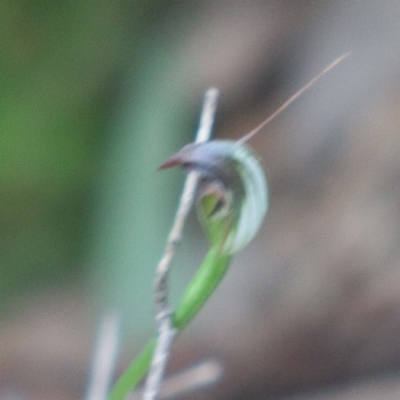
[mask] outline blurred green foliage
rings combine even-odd
[[[0,130],[0,246],[1,272],[0,297],[26,289],[28,285],[61,281],[77,272],[87,217],[85,204],[98,161],[97,151],[105,133],[105,125],[109,112],[112,89],[127,64],[127,54],[134,54],[134,40],[139,24],[139,17],[144,11],[141,1],[51,1],[5,0],[0,3]]]
[[[41,286],[72,284],[88,284],[99,312],[111,306],[126,312],[127,319],[140,326],[152,323],[151,309],[153,273],[162,251],[180,189],[179,183],[180,171],[157,174],[157,166],[192,137],[202,98],[201,90],[195,97],[191,80],[193,65],[183,50],[184,30],[190,22],[190,13],[156,1],[37,1],[9,0],[0,3],[0,53],[7,55],[0,60],[0,253],[1,260],[0,299],[4,300]],[[182,288],[192,272],[188,270],[177,277]],[[183,264],[193,260],[193,252],[189,251],[181,257]]]
[[[157,173],[157,167],[186,142],[193,139],[202,100],[203,92],[193,95],[191,76],[193,69],[191,63],[187,62],[182,43],[182,31],[187,19],[174,16],[178,19],[172,24],[168,17],[168,24],[154,24],[138,42],[134,61],[121,90],[113,121],[110,128],[114,136],[104,155],[101,187],[98,201],[95,206],[90,262],[95,293],[103,296],[98,303],[100,307],[113,306],[124,312],[127,322],[143,331],[154,324],[152,310],[154,273],[162,253],[180,194],[183,175],[181,171]],[[172,295],[177,301],[185,284],[201,260],[202,246],[191,246],[189,253],[181,255],[179,264],[186,265],[185,270],[180,269],[174,281],[178,281]],[[199,252],[198,263],[193,263],[195,251]]]

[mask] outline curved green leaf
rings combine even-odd
[[[178,331],[182,331],[204,305],[224,276],[229,267],[232,255],[248,244],[256,234],[261,225],[267,209],[267,189],[265,175],[257,158],[247,146],[241,143],[229,141],[213,141],[204,143],[187,145],[160,167],[162,169],[177,165],[181,165],[188,170],[200,170],[200,177],[197,210],[199,218],[211,243],[211,248],[207,254],[201,266],[185,291],[173,316],[173,325]],[[117,382],[109,398],[111,400],[123,400],[132,389],[137,385],[147,372],[150,365],[155,346],[154,337]]]

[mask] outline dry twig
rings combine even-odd
[[[166,377],[163,381],[162,388],[158,396],[163,400],[175,398],[184,395],[211,385],[218,381],[221,377],[223,373],[223,369],[220,363],[212,358],[198,363],[190,367],[178,372],[170,377]],[[127,400],[138,400],[142,398],[143,394],[143,389],[133,391],[128,397]]]
[[[156,277],[155,311],[157,326],[157,342],[150,369],[146,382],[143,400],[155,400],[160,390],[166,364],[169,354],[171,345],[177,332],[173,326],[168,301],[168,277],[173,257],[182,238],[183,227],[194,202],[199,175],[197,171],[192,171],[187,177],[176,215],[173,226],[168,238],[164,254],[157,268]],[[218,91],[214,88],[210,88],[205,95],[202,112],[195,142],[198,143],[208,141],[211,135],[218,95]]]
[[[99,329],[97,343],[96,343],[91,375],[86,396],[86,400],[106,400],[115,364],[119,340],[120,318],[118,314],[114,312],[112,312],[103,316]]]

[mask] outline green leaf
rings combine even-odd
[[[233,254],[248,244],[256,234],[261,225],[267,209],[267,189],[265,176],[262,168],[257,158],[245,144],[229,141],[213,141],[204,143],[187,145],[159,168],[164,169],[178,164],[189,170],[200,170],[197,211],[200,220],[211,243],[211,248],[207,254],[201,266],[185,291],[173,316],[173,325],[178,331],[182,331],[195,316],[207,301],[225,275],[229,267]],[[131,364],[115,386],[110,396],[109,400],[123,400],[126,396],[140,381],[148,370],[155,347],[155,339],[152,339],[144,349],[137,359]]]

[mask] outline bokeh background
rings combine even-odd
[[[121,346],[116,374],[120,374],[153,332],[152,281],[181,190],[182,171],[155,172],[159,164],[193,138],[205,88],[214,85],[222,91],[214,137],[236,139],[254,127],[336,57],[350,49],[353,54],[252,141],[268,173],[271,198],[270,212],[258,238],[237,257],[228,275],[214,297],[175,345],[169,369],[171,373],[212,357],[222,364],[225,373],[218,383],[189,396],[196,399],[399,399],[400,389],[400,3],[396,1],[315,1],[311,0],[217,1],[102,0],[60,1],[3,0],[0,4],[0,398],[70,400],[84,397],[99,320],[110,311],[119,313],[121,321]],[[171,279],[174,302],[196,269],[208,247],[195,220],[191,218]]]

